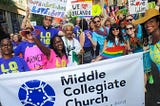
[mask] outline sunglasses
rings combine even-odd
[[[100,20],[96,21],[94,21],[95,24],[100,22]]]
[[[128,28],[125,29],[127,30],[132,30],[134,28],[132,27]]]
[[[25,34],[30,34],[32,32],[28,31],[25,31]]]
[[[1,44],[1,47],[5,47],[5,46],[9,47],[13,45],[9,43],[7,44]]]
[[[133,20],[134,19],[128,19],[125,21],[129,22]]]
[[[118,28],[113,28],[112,31],[116,31],[120,29]]]
[[[52,21],[52,19],[45,18],[46,21]]]

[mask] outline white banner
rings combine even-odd
[[[148,4],[148,0],[128,0],[129,10],[130,15],[131,14],[144,13],[146,11]]]
[[[72,16],[92,16],[92,1],[90,0],[91,1],[87,0],[89,1],[79,1],[81,2],[77,1],[73,1],[71,2],[72,6]]]
[[[63,68],[47,70],[38,71],[34,71],[19,73],[8,74],[4,75],[0,75],[0,100],[3,106],[144,106],[144,79],[142,52],[137,54],[133,54],[116,58],[93,63],[74,67]]]
[[[55,17],[63,18],[65,14],[67,2],[67,0],[28,0],[28,7],[30,8],[31,12],[31,13],[45,15]]]

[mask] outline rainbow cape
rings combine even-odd
[[[114,47],[106,48],[104,52],[103,50],[103,53],[100,55],[102,58],[103,59],[116,58],[114,57],[122,56],[125,48],[124,46],[116,46]]]

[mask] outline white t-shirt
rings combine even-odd
[[[64,43],[66,50],[66,54],[68,55],[68,59],[69,61],[67,65],[68,66],[78,65],[78,64],[75,60],[74,62],[73,55],[74,51],[77,55],[79,53],[82,48],[78,40],[74,38],[72,40],[68,40],[66,37],[62,37],[62,39]]]

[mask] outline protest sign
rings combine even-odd
[[[67,0],[28,0],[28,5],[31,11],[31,13],[37,14],[50,16],[55,17],[63,18],[65,14],[66,8]]]
[[[130,15],[131,14],[144,13],[146,11],[148,3],[148,0],[128,0],[129,10]]]
[[[72,6],[72,16],[92,16],[92,1],[91,0],[89,1],[75,1],[71,2]]]
[[[144,106],[144,78],[142,53],[130,54],[132,55],[123,56],[98,62],[72,67],[45,70],[17,73],[2,75],[0,75],[0,100],[3,106]]]
[[[92,6],[92,16],[100,15],[102,13],[102,9],[100,5],[98,4],[96,4]]]
[[[156,6],[156,4],[154,0],[153,2],[149,2],[148,4],[148,8],[155,8]]]

